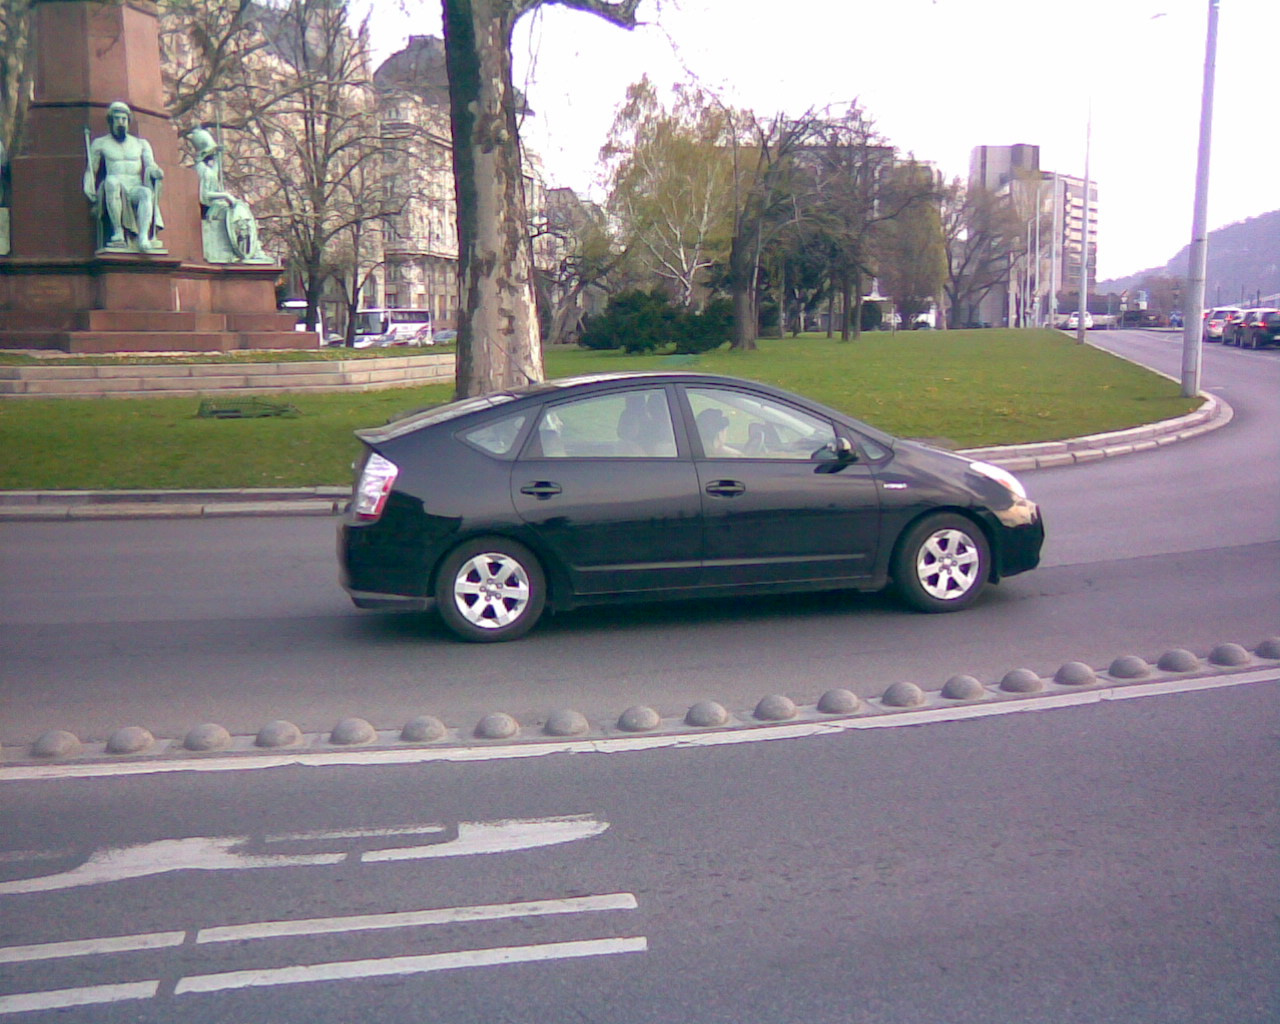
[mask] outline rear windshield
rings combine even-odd
[[[513,400],[516,396],[509,393],[502,392],[462,400],[417,411],[396,419],[384,426],[357,430],[355,435],[367,443],[376,444],[400,437],[426,427],[499,406]]]

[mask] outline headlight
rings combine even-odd
[[[1000,467],[983,462],[970,462],[969,469],[974,472],[987,477],[1001,484],[1019,498],[1027,499],[1026,490],[1019,480],[1011,473]]]

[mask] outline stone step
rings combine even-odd
[[[456,360],[450,352],[437,355],[378,359],[255,363],[183,363],[163,364],[57,365],[52,359],[48,364],[0,366],[0,397],[181,397],[216,394],[243,396],[312,391],[370,390],[452,382]]]

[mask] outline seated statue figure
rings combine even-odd
[[[157,233],[164,226],[159,203],[164,173],[155,160],[150,143],[128,132],[132,114],[127,104],[116,100],[107,109],[108,134],[89,141],[86,127],[88,165],[84,177],[84,192],[93,205],[95,217],[105,238],[100,240],[99,249],[147,252],[163,252]]]
[[[226,191],[223,184],[219,155],[221,148],[210,133],[203,129],[195,129],[187,136],[195,155],[195,168],[199,180],[204,256],[207,261],[214,263],[244,262],[251,263],[268,263],[272,260],[263,252],[258,236],[256,221],[247,203]]]

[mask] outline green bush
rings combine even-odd
[[[583,347],[595,350],[613,350],[621,348],[632,354],[651,352],[672,342],[676,333],[676,320],[678,313],[665,296],[656,290],[649,292],[638,290],[623,292],[611,297],[604,313],[589,319],[579,343]]]
[[[676,352],[680,354],[698,354],[714,350],[730,340],[732,336],[733,310],[732,301],[721,298],[711,301],[701,313],[684,313],[680,319],[680,335],[676,344]]]
[[[579,343],[581,347],[594,350],[624,350],[630,354],[647,354],[673,345],[678,354],[696,354],[713,350],[731,339],[732,305],[727,299],[713,300],[701,314],[682,310],[656,289],[649,292],[638,290],[623,292],[611,297],[604,313],[589,319]]]

